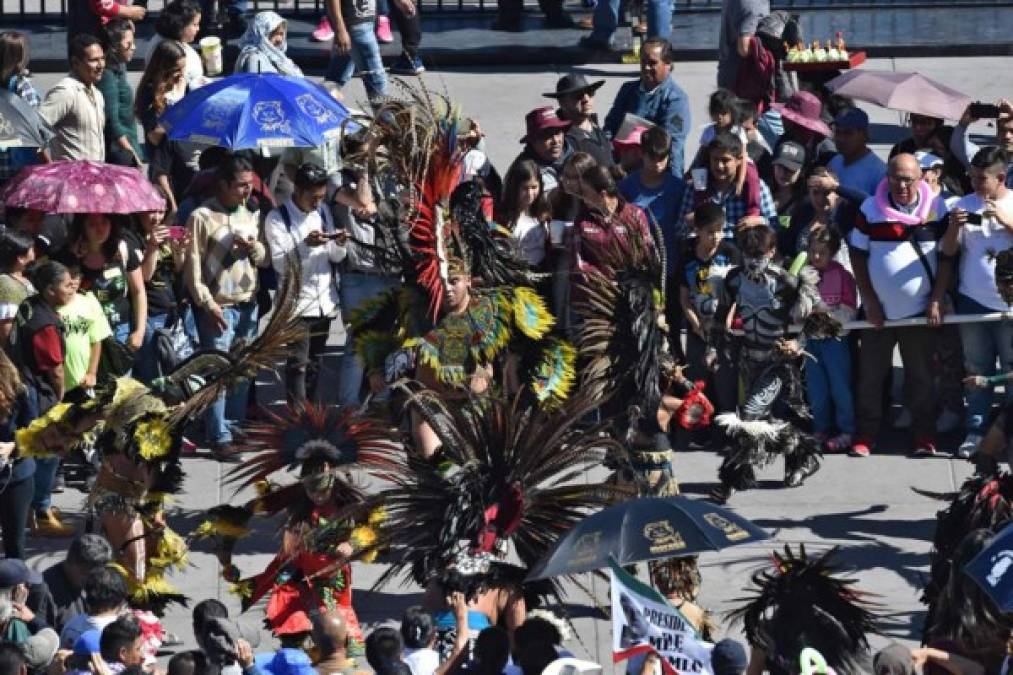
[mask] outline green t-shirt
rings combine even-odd
[[[112,335],[111,328],[100,304],[91,292],[77,293],[72,301],[58,310],[59,315],[64,325],[64,374],[66,392],[76,388],[87,371],[91,352],[91,345],[99,342]]]

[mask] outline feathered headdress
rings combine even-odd
[[[610,439],[600,438],[595,430],[581,431],[575,425],[599,403],[586,395],[571,397],[557,412],[549,413],[541,409],[493,400],[446,403],[435,391],[423,390],[410,393],[409,405],[427,422],[442,442],[437,462],[413,461],[381,477],[394,486],[377,494],[372,501],[384,506],[388,518],[383,532],[390,545],[404,551],[378,581],[378,586],[408,572],[420,585],[452,568],[460,574],[462,565],[481,573],[487,572],[492,561],[499,560],[509,541],[523,566],[531,566],[547,552],[556,539],[590,512],[606,506],[627,493],[613,486],[586,482],[586,470],[601,465],[607,452],[623,453],[623,448]]]
[[[944,496],[951,498],[950,505],[938,512],[932,550],[930,554],[930,572],[921,600],[929,606],[928,614],[925,624],[930,629],[936,623],[941,599],[949,585],[955,581],[951,579],[958,548],[968,532],[983,530],[994,533],[1004,528],[1013,518],[1013,477],[1006,472],[995,475],[973,475],[964,482],[957,493]],[[958,618],[957,623],[945,618],[941,619],[945,632],[959,633],[959,612],[949,618]]]
[[[1006,643],[1013,629],[1013,618],[1002,612],[976,582],[963,573],[964,566],[973,560],[988,544],[994,532],[986,528],[970,530],[965,536],[961,536],[948,563],[948,573],[926,621],[926,640],[938,640],[943,639],[956,641],[962,649],[973,651],[990,651],[994,653],[1006,652]]]
[[[803,544],[797,555],[786,544],[784,555],[773,552],[773,570],[761,570],[752,576],[754,595],[743,599],[745,604],[728,615],[732,620],[742,622],[749,644],[766,652],[768,670],[775,674],[790,673],[803,648],[810,647],[820,652],[835,671],[841,675],[864,672],[861,657],[869,648],[867,634],[876,631],[876,618],[864,593],[853,588],[857,580],[840,578],[832,559],[838,549],[834,548],[815,558],[808,557]]]
[[[286,270],[274,299],[273,312],[264,330],[251,343],[237,342],[228,353],[216,350],[201,350],[184,361],[169,375],[153,385],[166,398],[172,400],[175,405],[170,416],[170,422],[174,424],[184,423],[209,407],[222,395],[241,381],[253,379],[261,370],[274,370],[290,348],[305,335],[306,329],[297,312],[301,281],[301,267],[296,257],[290,255],[286,261]]]

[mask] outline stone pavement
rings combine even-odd
[[[877,647],[890,638],[916,644],[925,612],[918,599],[938,503],[914,492],[912,488],[939,493],[954,490],[971,471],[967,462],[950,459],[910,459],[904,456],[909,444],[905,435],[893,432],[871,458],[827,457],[822,470],[799,489],[782,489],[780,462],[761,472],[761,488],[734,496],[730,506],[771,532],[773,539],[763,545],[735,548],[701,557],[704,582],[701,601],[721,616],[740,595],[750,573],[769,563],[769,551],[785,544],[804,543],[814,551],[841,544],[841,560],[861,578],[861,587],[877,594],[884,613],[884,635],[873,640]],[[552,90],[559,75],[570,70],[549,64],[537,69],[463,69],[428,73],[425,80],[431,88],[447,91],[462,107],[463,113],[479,119],[487,133],[488,152],[501,173],[520,149],[524,111],[547,102],[539,93]],[[866,67],[899,70],[919,70],[987,102],[1008,94],[1008,58],[963,58],[959,59],[873,59]],[[234,496],[220,481],[224,468],[201,453],[185,459],[186,492],[178,497],[169,517],[173,527],[184,533],[198,524],[207,508],[231,499],[238,503],[249,495]],[[606,581],[587,576],[593,599],[572,588],[568,608],[578,635],[568,646],[579,655],[610,663],[610,624],[599,609],[608,603]],[[356,565],[354,585],[357,611],[365,622],[397,621],[405,606],[421,601],[420,589],[410,586],[368,590],[381,571],[377,565]],[[678,63],[674,75],[690,95],[694,130],[687,152],[694,153],[715,74],[714,62]],[[214,557],[199,549],[191,554],[191,567],[173,580],[194,600],[217,596],[238,610],[218,577],[219,567]],[[687,495],[703,497],[715,483],[718,458],[709,452],[684,450],[678,454],[677,474]],[[240,542],[235,560],[246,575],[266,566],[278,545],[277,523],[259,523],[254,534]],[[607,80],[597,97],[598,110],[603,114],[622,81],[636,74],[631,66],[594,66],[577,69],[589,77]],[[875,150],[885,156],[890,144],[900,136],[901,114],[866,105],[872,119]],[[62,557],[66,541],[30,540],[30,565],[41,569]],[[56,497],[56,504],[81,528],[83,495],[73,489]],[[193,645],[188,611],[172,608],[164,620],[167,627]],[[351,102],[364,99],[361,84],[355,81],[347,93]],[[57,75],[38,76],[36,83],[42,93],[56,81]],[[259,623],[263,610],[255,607],[242,618],[249,624]],[[960,439],[955,434],[942,440],[951,450]],[[265,634],[262,649],[275,645]],[[335,330],[334,343],[341,342],[340,330]],[[727,634],[740,635],[733,626]]]

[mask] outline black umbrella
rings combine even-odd
[[[16,94],[7,90],[0,90],[0,149],[16,147],[31,147],[40,148],[45,147],[53,136],[52,130],[33,107]]]
[[[530,581],[608,568],[610,557],[622,565],[651,560],[686,556],[770,538],[767,533],[744,518],[727,509],[706,501],[675,497],[645,497],[624,502],[589,516],[564,535],[549,554],[536,564],[526,579]]]

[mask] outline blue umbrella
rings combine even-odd
[[[769,537],[766,532],[732,511],[709,502],[680,496],[666,497],[646,497],[625,501],[591,515],[577,524],[560,538],[549,553],[533,567],[526,580],[530,581],[580,573],[608,567],[610,558],[622,565],[652,560],[693,555],[706,551],[716,551],[732,546],[760,541]]]
[[[334,98],[321,86],[303,77],[261,73],[242,73],[224,78],[193,91],[165,111],[160,120],[170,139],[225,147],[230,149],[284,147],[316,147],[339,137],[345,129],[355,132],[360,126],[351,122],[349,110]]]
[[[964,567],[963,571],[980,586],[1002,612],[1007,613],[1013,612],[1013,524],[1010,524],[992,538],[988,545]]]

